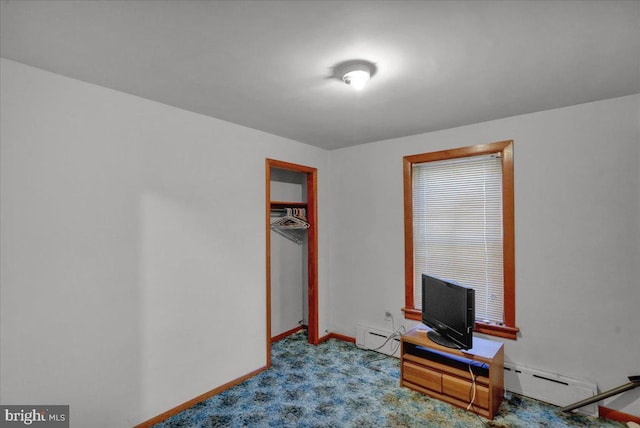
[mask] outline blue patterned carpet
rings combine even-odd
[[[461,427],[626,427],[625,424],[574,414],[560,413],[556,407],[513,394],[503,402],[497,416],[491,421],[399,386],[399,360],[375,352],[362,350],[342,341],[330,340],[318,346],[307,345],[305,333],[299,333],[273,344],[272,368],[237,386],[198,404],[154,426],[154,428],[196,427],[201,428],[226,427],[360,427]]]

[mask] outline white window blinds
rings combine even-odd
[[[421,308],[421,274],[425,273],[453,280],[475,289],[476,320],[501,324],[504,320],[503,311],[503,251],[502,208],[502,160],[495,154],[413,164],[413,181],[414,296],[414,307]]]

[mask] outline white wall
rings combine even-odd
[[[28,67],[12,61],[1,60],[1,230],[0,401],[4,404],[70,404],[72,426],[119,427],[134,425],[266,364],[265,223],[265,157],[317,167],[319,171],[319,189],[326,189],[327,151]],[[324,271],[327,253],[323,219],[327,194],[319,190],[319,269]],[[319,283],[320,329],[327,330],[326,279],[322,274]]]
[[[521,365],[597,382],[602,391],[625,383],[627,376],[640,373],[640,322],[638,318],[640,297],[640,118],[640,95],[636,95],[425,134],[358,146],[330,152],[330,190],[333,210],[331,214],[330,301],[333,331],[354,336],[357,323],[390,330],[390,324],[384,318],[384,308],[393,309],[396,327],[402,322],[408,327],[415,325],[403,319],[400,310],[404,303],[402,156],[510,139],[514,139],[516,219],[516,319],[522,333],[517,341],[505,341],[506,359]],[[640,389],[607,401],[605,405],[640,416]]]

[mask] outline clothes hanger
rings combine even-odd
[[[294,215],[294,209],[290,208],[286,208],[286,215],[278,219],[271,223],[271,228],[274,229],[276,228],[281,229],[308,229],[310,226],[310,224],[304,220],[300,219],[298,216]],[[298,213],[298,211],[295,212]]]
[[[298,244],[302,244],[304,241],[304,236],[303,232],[311,226],[306,220],[306,210],[303,208],[285,208],[285,215],[271,223],[271,229],[286,238]]]

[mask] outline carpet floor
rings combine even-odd
[[[627,427],[622,423],[576,414],[561,413],[557,407],[514,394],[508,394],[494,420],[490,421],[474,414],[399,386],[400,367],[398,359],[358,348],[352,344],[332,339],[318,346],[308,345],[305,333],[297,333],[272,345],[272,368],[239,385],[195,405],[154,426],[158,428],[271,427],[357,427],[361,428],[374,427],[461,427],[590,427],[594,428]]]

